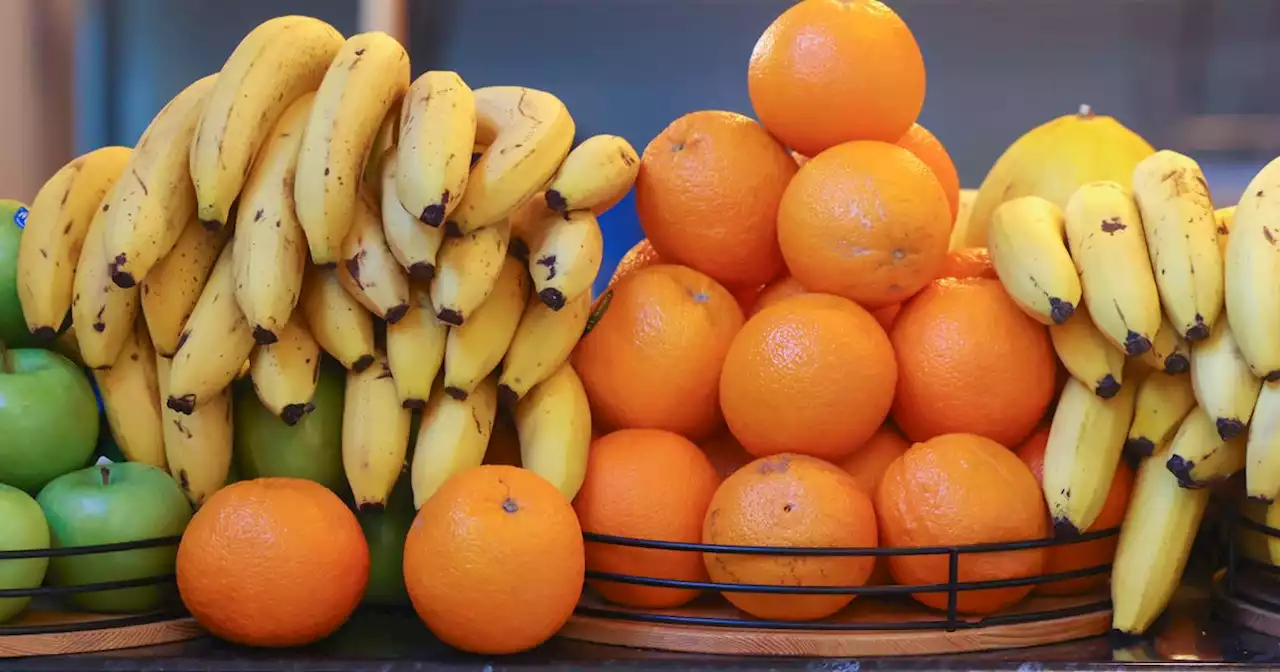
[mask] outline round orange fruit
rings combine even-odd
[[[690,266],[729,287],[760,286],[775,277],[783,268],[776,227],[779,202],[798,166],[784,148],[755,121],[737,113],[701,110],[677,119],[647,145],[636,182],[636,206],[641,226],[658,255],[667,262]]]
[[[369,550],[357,518],[333,492],[313,481],[289,478],[264,478],[235,483],[215,492],[195,514],[185,532],[177,553],[177,584],[183,603],[200,625],[219,638],[249,647],[294,647],[316,642],[335,632],[358,606],[369,578]]]
[[[727,477],[754,459],[742,446],[740,442],[726,429],[715,436],[701,443],[700,447],[711,463],[721,480]]]
[[[476,654],[509,654],[533,648],[553,636],[569,618],[579,598],[585,574],[583,540],[579,523],[570,504],[552,484],[532,472],[508,465],[487,465],[466,470],[448,479],[417,513],[406,539],[404,554],[405,583],[416,612],[433,634],[450,646]]]
[[[803,286],[792,276],[784,275],[765,286],[757,297],[748,313],[748,317],[752,316],[764,309],[780,301],[806,292]]]
[[[862,489],[874,499],[881,479],[887,467],[910,447],[910,443],[891,425],[886,424],[879,429],[860,447],[842,459],[838,465],[851,475]]]
[[[989,255],[988,249],[983,247],[957,249],[947,253],[938,273],[938,278],[979,278],[998,279]]]
[[[872,315],[887,333],[892,329],[901,310],[902,303],[895,303],[871,311]]]
[[[910,151],[924,162],[937,178],[946,195],[953,222],[958,214],[960,183],[957,171],[951,158],[943,144],[926,128],[916,123],[895,143]]]
[[[615,268],[608,285],[611,286],[628,275],[638,270],[663,263],[647,238],[642,238],[624,254]]]
[[[929,168],[912,153],[896,145],[880,142],[850,142],[831,148],[809,160],[788,185],[778,212],[778,241],[790,273],[809,291],[838,294],[873,310],[909,298],[936,277],[946,253],[953,221],[943,190]]]
[[[780,454],[755,460],[730,476],[716,490],[706,514],[702,537],[705,544],[750,546],[875,548],[877,544],[877,525],[871,500],[843,470],[823,460],[798,454]],[[705,553],[704,558],[710,578],[717,583],[802,586],[862,586],[870,578],[875,562],[874,556],[773,556],[718,553]],[[724,597],[741,610],[762,619],[796,621],[820,619],[835,613],[851,602],[854,595],[800,595],[724,592]]]

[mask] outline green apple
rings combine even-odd
[[[49,549],[50,544],[50,532],[44,516],[37,502],[26,492],[0,483],[0,520],[5,522],[0,527],[0,552]],[[25,589],[37,588],[42,584],[49,562],[49,558],[0,559],[0,590]],[[7,622],[23,610],[29,601],[30,597],[0,598],[0,624]]]
[[[28,209],[24,204],[13,200],[0,200],[0,340],[15,348],[35,344],[27,328],[17,293],[17,259],[21,235],[27,219]]]
[[[0,341],[0,435],[8,440],[0,441],[0,482],[34,493],[57,477],[88,465],[99,435],[99,411],[96,399],[85,373],[68,359],[52,351],[37,349],[6,350]]]
[[[240,478],[247,479],[270,477],[290,477],[306,479],[320,483],[341,496],[348,490],[342,462],[341,447],[343,404],[345,392],[345,371],[337,362],[325,356],[321,366],[316,391],[312,401],[315,408],[291,428],[262,405],[248,380],[236,384],[234,413],[235,421],[234,455]]]
[[[180,535],[192,517],[191,507],[178,485],[165,471],[143,463],[106,463],[67,474],[50,482],[36,497],[48,521],[54,547],[77,547],[128,542]],[[170,546],[88,555],[76,555],[53,558],[50,567],[50,583],[60,586],[92,584],[165,575],[174,573],[177,547]],[[171,586],[160,585],[75,594],[69,599],[80,609],[98,612],[138,613],[155,609],[171,591]]]
[[[362,603],[381,606],[410,606],[410,602],[404,581],[403,570],[404,543],[415,516],[409,473],[404,473],[393,490],[385,508],[379,511],[364,511],[356,514],[362,528],[369,548],[370,562],[370,574]]]

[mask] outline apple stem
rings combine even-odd
[[[100,467],[100,471],[101,483],[103,487],[110,485],[110,469],[105,465]]]
[[[13,372],[8,356],[8,349],[4,342],[0,340],[0,373],[8,374]]]

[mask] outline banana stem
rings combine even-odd
[[[12,367],[8,357],[8,349],[4,342],[0,340],[0,373],[6,374],[13,373]]]

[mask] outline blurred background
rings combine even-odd
[[[45,178],[76,153],[109,144],[133,144],[154,113],[188,82],[218,69],[242,36],[261,21],[280,14],[305,13],[324,19],[346,34],[374,28],[390,31],[408,45],[415,76],[426,69],[456,69],[473,87],[515,83],[549,90],[564,99],[577,121],[579,138],[604,131],[625,136],[639,151],[674,118],[697,109],[726,109],[752,115],[746,89],[746,65],[756,38],[791,0],[167,0],[0,0],[0,20],[10,38],[0,42],[0,78],[9,96],[0,111],[0,191],[29,201]],[[885,0],[909,23],[925,55],[929,95],[920,121],[947,146],[966,188],[976,188],[998,154],[1026,130],[1087,103],[1098,113],[1113,115],[1156,145],[1190,154],[1202,163],[1219,206],[1233,204],[1255,171],[1280,150],[1280,0]],[[642,235],[629,199],[604,216],[607,247],[602,277],[607,278],[618,258]]]

